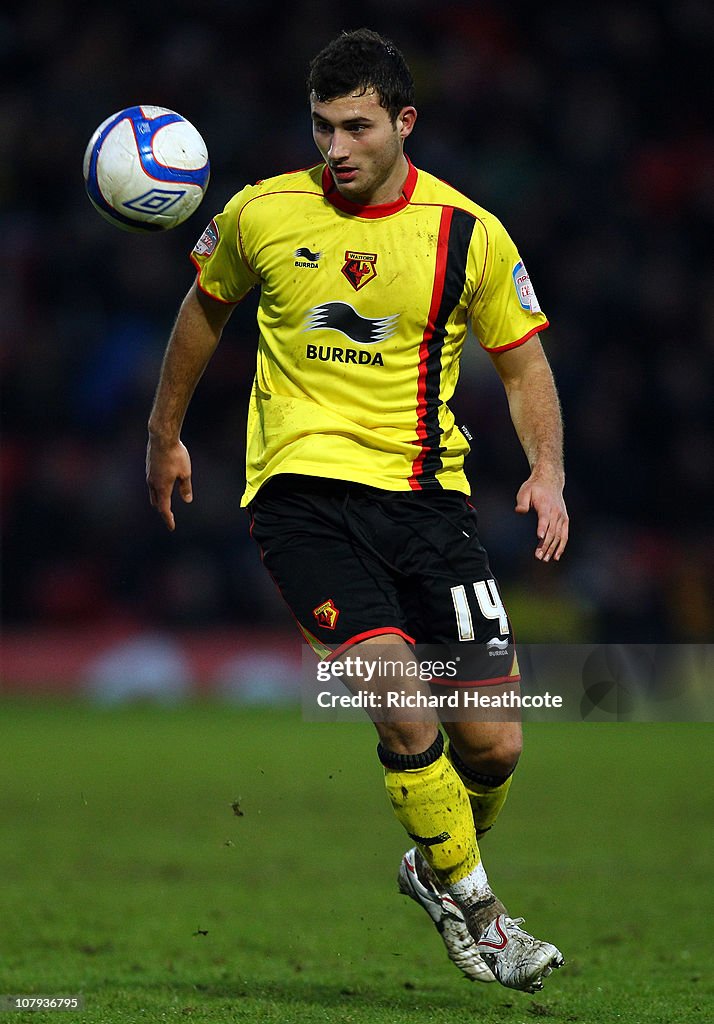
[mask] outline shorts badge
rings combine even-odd
[[[321,604],[313,610],[313,614],[318,624],[322,627],[334,630],[340,613],[331,598]]]

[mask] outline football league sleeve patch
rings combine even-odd
[[[246,187],[230,200],[222,212],[212,219],[196,243],[190,255],[198,273],[198,287],[211,297],[225,303],[238,303],[258,281],[257,276],[249,266],[241,247],[239,235],[239,218],[244,206],[251,196],[251,187]]]
[[[489,243],[483,282],[470,309],[471,320],[475,335],[482,346],[491,351],[501,351],[521,344],[534,334],[549,325],[541,309],[527,271],[515,245],[502,224],[493,217],[488,226]]]

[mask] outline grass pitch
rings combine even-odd
[[[709,912],[711,885],[711,787],[705,771],[712,735],[709,725],[539,724],[527,728],[526,751],[505,813],[484,844],[485,863],[496,892],[534,932],[561,946],[568,962],[535,997],[468,982],[451,966],[427,916],[396,892],[395,874],[405,842],[386,801],[370,725],[304,723],[296,711],[243,710],[219,705],[101,710],[84,705],[3,703],[0,711],[0,993],[84,996],[82,1012],[9,1012],[6,1021],[80,1021],[95,1024],[159,1021],[376,1024],[514,1024],[542,1018],[558,1022],[649,1024],[703,1024],[713,1018]]]

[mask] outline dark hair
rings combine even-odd
[[[401,109],[414,103],[414,86],[411,74],[402,54],[391,41],[368,29],[363,28],[354,31],[344,32],[325,47],[311,62],[307,81],[308,89],[322,102],[358,92],[363,94],[373,87],[379,97],[380,105],[387,110],[394,124]]]

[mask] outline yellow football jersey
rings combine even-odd
[[[279,472],[355,481],[393,491],[445,488],[470,493],[462,462],[469,448],[448,406],[458,380],[460,359],[469,321],[481,345],[494,352],[519,345],[547,325],[515,245],[497,219],[444,182],[410,164],[401,197],[390,205],[360,206],[340,196],[325,165],[276,177],[242,189],[210,224],[192,252],[201,290],[225,303],[238,303],[254,285],[260,286],[257,368],[250,401],[247,446],[247,485],[242,504],[247,504],[266,480]]]

